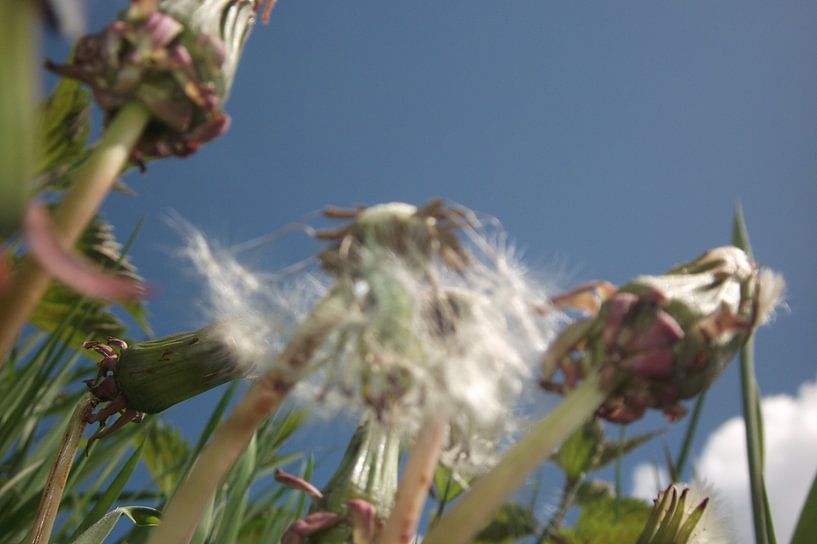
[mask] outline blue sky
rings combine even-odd
[[[148,220],[132,252],[141,271],[158,290],[150,305],[154,329],[161,335],[204,325],[196,300],[199,290],[173,252],[182,240],[165,219],[172,209],[226,245],[269,234],[329,204],[345,206],[398,200],[419,203],[440,195],[500,219],[533,268],[564,286],[599,277],[618,284],[641,273],[657,273],[728,241],[733,208],[738,200],[744,208],[757,260],[786,275],[789,310],[758,334],[757,369],[763,394],[795,394],[802,382],[815,379],[814,333],[817,322],[817,243],[817,56],[817,4],[805,1],[772,4],[758,1],[690,2],[414,2],[280,0],[268,27],[257,26],[248,43],[227,108],[234,121],[229,133],[191,158],[151,164],[146,176],[130,174],[126,179],[139,197],[111,196],[104,209],[123,235],[143,216]],[[706,435],[740,411],[737,365],[731,366],[709,395],[696,448],[701,451]],[[317,247],[304,236],[292,235],[266,249],[269,261],[283,266],[299,259]],[[102,25],[113,13],[109,4],[94,0],[88,3],[92,30]],[[196,402],[170,412],[179,425],[196,429]],[[51,38],[45,52],[59,61],[65,54],[65,46]],[[677,426],[663,437],[672,451],[678,447],[682,426]],[[662,459],[659,443],[631,462]],[[658,416],[648,420],[646,427],[667,426]],[[212,407],[212,396],[196,401]]]

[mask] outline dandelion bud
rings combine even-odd
[[[590,370],[601,369],[603,387],[612,387],[611,395],[599,410],[599,415],[615,422],[626,423],[640,418],[648,407],[661,409],[671,420],[680,417],[686,412],[680,401],[696,396],[717,378],[757,326],[767,321],[781,298],[785,283],[777,273],[758,269],[745,252],[735,247],[723,247],[712,250],[695,260],[676,267],[663,276],[640,276],[618,289],[602,306],[594,318],[578,323],[566,330],[558,351],[549,353],[545,359],[545,378],[557,367],[564,371],[565,384],[544,383],[547,389],[570,388]]]
[[[671,484],[667,489],[660,493],[655,500],[653,509],[637,544],[661,544],[665,543],[682,544],[728,544],[735,541],[726,522],[715,513],[716,506],[706,489],[699,489],[694,486],[690,487]]]
[[[156,340],[138,343],[130,346],[120,340],[110,338],[107,343],[87,342],[85,347],[96,351],[103,356],[96,379],[85,382],[98,401],[108,403],[90,417],[88,423],[100,422],[100,430],[93,438],[103,437],[130,421],[140,421],[144,414],[159,413],[172,406],[232,380],[248,376],[252,369],[238,359],[231,347],[223,341],[223,336],[215,325],[195,332],[177,334]],[[118,413],[122,414],[115,424],[107,428],[107,419]]]
[[[252,0],[164,0],[157,11],[147,11],[137,1],[116,21],[98,33],[85,36],[79,40],[72,63],[64,65],[46,64],[49,68],[64,76],[80,80],[91,86],[96,100],[109,119],[128,102],[136,101],[142,104],[152,113],[153,117],[134,153],[136,160],[145,157],[185,156],[194,152],[203,144],[225,132],[229,124],[229,118],[222,108],[230,90],[243,46],[255,21],[256,3]]]

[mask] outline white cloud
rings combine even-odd
[[[762,403],[765,442],[766,482],[778,541],[789,541],[810,485],[817,470],[817,382],[807,382],[801,386],[797,396],[779,395],[763,398]],[[739,543],[754,541],[748,479],[748,465],[746,457],[745,432],[742,418],[734,418],[727,421],[710,435],[696,464],[696,476],[711,483],[724,503],[723,510],[732,518],[732,523],[737,530]],[[633,494],[643,498],[651,498],[656,488],[655,469],[650,465],[638,465],[633,474]]]
[[[632,488],[631,495],[637,498],[640,498],[651,503],[653,499],[657,496],[658,492],[666,488],[669,484],[669,476],[666,469],[656,464],[648,464],[644,463],[635,467],[632,478]]]

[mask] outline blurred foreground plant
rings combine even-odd
[[[151,0],[134,0],[120,19],[99,33],[80,38],[71,63],[64,65],[49,64],[50,68],[65,76],[78,79],[89,84],[99,105],[105,112],[106,128],[99,142],[88,156],[71,173],[70,186],[53,214],[55,243],[48,246],[69,251],[89,224],[105,196],[130,159],[140,163],[148,158],[190,154],[226,130],[229,119],[222,108],[230,89],[243,46],[255,21],[255,12],[261,6],[252,0],[166,0],[159,5]],[[7,354],[16,336],[47,289],[51,276],[65,267],[53,261],[54,253],[35,252],[18,266],[11,285],[0,293],[0,354]],[[34,191],[28,183],[33,168],[21,168],[10,178],[16,194],[26,195]],[[14,216],[11,210],[0,218],[12,220]],[[61,280],[71,282],[71,275],[66,275]],[[15,104],[15,108],[27,109],[25,105]]]

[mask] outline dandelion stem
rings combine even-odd
[[[70,419],[47,480],[29,539],[30,544],[48,543],[51,534],[62,496],[73,461],[81,440],[86,424],[85,420],[92,410],[92,404],[89,398],[85,398],[76,407]]]
[[[274,413],[284,400],[299,376],[303,375],[310,360],[346,310],[344,302],[337,289],[328,294],[301,325],[293,338],[278,359],[274,368],[256,380],[244,398],[239,401],[231,415],[218,428],[193,465],[188,476],[165,508],[162,522],[152,533],[147,544],[185,544],[190,541],[209,502],[228,472],[245,449],[256,430]]]
[[[511,448],[491,471],[481,478],[454,508],[447,513],[423,540],[424,544],[457,544],[469,542],[490,519],[503,503],[554,450],[560,443],[591,417],[608,396],[608,392],[615,389],[616,383],[602,391],[598,374],[594,372],[578,387],[572,392],[547,416],[534,425],[524,437]]]
[[[410,543],[416,531],[436,466],[442,451],[445,432],[448,425],[448,417],[437,417],[431,422],[429,426],[418,434],[415,442],[411,449],[407,463],[396,494],[395,504],[379,539],[379,544],[406,544]]]
[[[582,475],[577,478],[566,478],[558,508],[556,512],[541,532],[536,542],[538,544],[542,544],[549,541],[548,539],[552,537],[558,532],[561,527],[565,517],[575,501],[579,488],[586,478]]]
[[[117,177],[123,168],[134,146],[140,137],[150,117],[148,110],[139,103],[132,102],[122,108],[109,125],[90,157],[78,168],[72,177],[72,184],[53,214],[53,219],[60,237],[67,246],[73,246],[77,241],[93,217]],[[49,284],[50,276],[32,257],[28,256],[13,276],[11,285],[0,299],[0,366],[9,351],[18,333],[44,294]]]
[[[35,101],[39,91],[38,87],[37,68],[39,33],[38,6],[31,2],[22,3],[3,1],[0,5],[0,49],[3,53],[0,57],[0,71],[3,75],[3,82],[0,86],[0,172],[0,239],[4,238],[18,227],[22,216],[34,162],[34,123]]]

